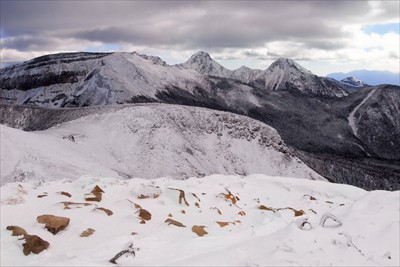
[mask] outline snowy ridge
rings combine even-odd
[[[89,115],[54,127],[44,131],[26,132],[1,125],[1,159],[2,163],[1,184],[12,181],[36,180],[73,179],[86,174],[101,176],[118,176],[125,179],[134,177],[153,178],[168,176],[179,179],[195,176],[202,176],[216,173],[245,175],[257,173],[272,175],[316,179],[324,179],[295,157],[282,141],[276,130],[264,124],[246,117],[224,112],[219,112],[201,108],[155,104],[151,105],[126,107],[118,110]]]
[[[101,179],[96,176],[83,176],[74,181],[66,180],[49,182],[37,181],[7,184],[1,187],[1,266],[7,266],[116,266],[108,261],[118,253],[130,246],[137,256],[128,253],[116,260],[118,266],[298,266],[400,266],[399,192],[374,191],[368,192],[352,186],[307,180],[254,175],[245,177],[214,175],[209,177],[174,180],[163,178],[150,181],[141,179],[122,180],[113,178]],[[19,240],[20,236],[11,236],[11,231],[5,230],[9,226],[20,226],[29,234],[38,236],[50,244],[48,248],[40,253],[26,256],[22,253],[23,240]],[[43,214],[49,214],[69,218],[70,222],[65,229],[54,235],[45,229],[43,224],[37,223],[36,218]],[[101,202],[85,201],[87,194],[97,185],[104,191]],[[204,227],[205,235],[200,236],[193,232],[193,226]],[[144,208],[152,216],[143,221],[140,217]],[[178,189],[184,191],[185,201],[180,202]],[[180,223],[185,227],[167,223],[167,219]],[[92,235],[83,235],[90,227]]]
[[[76,53],[49,55],[37,58],[24,63],[6,68],[0,70],[0,82],[1,86],[0,97],[1,103],[6,104],[32,105],[50,107],[67,107],[117,104],[135,102],[150,102],[159,101],[157,94],[162,93],[168,93],[171,88],[177,88],[191,95],[198,88],[207,92],[211,91],[213,85],[209,81],[209,77],[218,77],[238,81],[249,85],[260,79],[267,90],[299,90],[305,93],[340,97],[348,94],[336,84],[315,75],[289,59],[279,59],[275,62],[265,71],[251,69],[244,66],[235,70],[228,70],[215,61],[206,52],[200,51],[192,56],[187,62],[172,66],[168,65],[160,57],[121,52],[111,53]],[[241,90],[233,86],[231,91]]]

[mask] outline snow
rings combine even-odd
[[[200,108],[160,104],[130,106],[117,110],[110,110],[101,114],[95,113],[54,127],[44,131],[26,132],[1,125],[1,184],[12,181],[70,179],[75,179],[81,175],[90,174],[101,177],[116,176],[126,179],[131,177],[152,178],[167,176],[178,178],[187,178],[193,176],[203,176],[217,173],[246,175],[259,173],[273,175],[315,179],[324,179],[293,155],[285,145],[275,129],[255,120],[242,116]],[[70,137],[74,137],[73,142]]]
[[[297,266],[301,265],[338,266],[400,266],[400,243],[399,192],[374,191],[368,192],[352,186],[316,181],[260,175],[239,176],[214,175],[201,178],[194,177],[184,180],[174,180],[168,177],[151,180],[137,178],[125,180],[87,175],[75,180],[37,181],[9,183],[1,187],[1,266],[115,266],[108,262],[117,253],[133,244],[135,256],[127,254],[116,261],[121,266]],[[22,252],[22,241],[5,229],[10,225],[16,225],[24,228],[28,233],[37,235],[50,243],[49,248],[41,253],[25,256]],[[54,236],[36,221],[37,215],[50,214],[71,218],[69,227]],[[64,209],[63,201],[80,202],[85,203],[85,194],[90,192],[97,185],[105,191],[101,202],[91,202],[92,205]],[[153,216],[145,224],[141,224],[135,204],[150,212]],[[296,218],[290,209],[275,211],[259,210],[260,204],[274,209],[289,207],[298,210],[302,210],[306,213]],[[139,191],[148,192],[150,187],[157,188],[160,195],[156,198],[137,198]],[[319,222],[328,212],[343,222],[340,226],[328,219],[323,227]],[[208,234],[201,237],[191,231],[193,225],[203,225]],[[183,223],[186,227],[178,227],[164,223],[170,213],[175,221]],[[183,190],[189,206],[178,202],[179,191],[173,189]],[[88,228],[95,229],[93,235],[84,238],[79,235]],[[239,198],[235,204],[223,195],[229,192]],[[114,213],[110,216],[94,207],[105,207]],[[69,192],[72,198],[59,194],[60,190]],[[302,230],[298,227],[305,221],[310,224]],[[225,228],[216,222],[230,222]],[[38,199],[45,191],[48,196]]]
[[[368,94],[361,102],[361,103],[356,106],[351,112],[348,117],[349,126],[350,126],[354,135],[358,137],[357,132],[358,131],[356,123],[355,114],[358,109],[373,95],[376,90],[377,89],[372,89]]]

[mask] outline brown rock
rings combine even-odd
[[[43,195],[38,195],[37,198],[42,198],[48,196],[47,194],[41,194]]]
[[[282,210],[292,210],[294,213],[295,217],[301,216],[305,214],[306,213],[302,210],[297,210],[293,208],[289,207],[285,207],[287,208],[281,208],[277,209],[277,211]]]
[[[95,232],[95,230],[91,228],[86,229],[88,230],[83,231],[80,235],[80,237],[87,237],[91,235]]]
[[[185,197],[185,192],[183,190],[171,188],[169,188],[167,189],[179,191],[180,192],[178,200],[179,204],[182,204],[182,200],[186,206],[190,206]]]
[[[90,196],[88,197],[86,197],[85,200],[88,201],[95,201],[100,202],[102,199],[102,193],[101,192],[97,192],[88,194],[86,194]]]
[[[152,217],[151,213],[144,209],[140,209],[139,212],[139,217],[144,220],[151,220],[151,215]]]
[[[70,193],[63,191],[59,192],[58,193],[58,194],[66,196],[70,198],[72,195]]]
[[[140,222],[140,224],[146,224],[146,221],[142,219]]]
[[[165,220],[166,224],[167,222],[169,226],[170,225],[172,224],[178,227],[186,227],[186,226],[182,224],[182,223],[169,218]]]
[[[201,201],[198,196],[194,193],[191,193],[193,197],[194,197],[199,201],[197,202],[201,202]]]
[[[24,255],[28,255],[32,252],[36,254],[38,254],[49,247],[49,243],[38,236],[34,235],[24,235],[24,238],[26,242],[23,245],[23,251]]]
[[[259,207],[258,205],[258,209],[263,210],[271,211],[276,212],[276,209],[268,207],[264,205],[260,205]]]
[[[71,202],[60,202],[64,205],[64,209],[79,208],[82,206],[89,206],[93,204],[89,203],[85,203]]]
[[[113,215],[113,212],[111,210],[101,207],[96,207],[95,210],[99,210],[103,211],[109,216]]]
[[[218,223],[221,228],[227,226],[231,223],[233,222],[228,222],[216,221],[217,225]]]
[[[12,236],[14,236],[27,235],[27,234],[26,230],[18,226],[8,226],[7,225],[6,230],[8,230],[12,231]]]
[[[192,232],[196,233],[199,236],[203,236],[209,233],[204,230],[205,226],[200,226],[194,225],[192,228]]]
[[[69,218],[51,215],[49,215],[45,214],[47,215],[42,215],[37,217],[38,224],[39,223],[45,224],[45,228],[50,232],[54,234],[54,235],[63,230],[67,227],[70,221],[70,219]]]
[[[181,210],[182,215],[183,214],[186,214],[185,210]]]
[[[217,210],[218,214],[221,215],[222,215],[222,213],[219,209],[215,207],[211,207],[210,209],[214,209]]]
[[[239,210],[238,215],[243,216],[247,215],[246,214],[244,211],[240,211]]]
[[[168,217],[172,217],[174,216],[170,213],[169,212]]]
[[[195,202],[195,206],[198,208],[200,208],[200,206],[198,202]]]
[[[100,202],[102,199],[102,193],[104,193],[104,192],[97,184],[92,190],[90,194],[86,194],[89,195],[91,196],[84,199],[87,201],[95,201]]]
[[[97,185],[92,189],[91,193],[106,193]]]
[[[133,232],[131,232],[131,235],[137,235],[139,233]]]
[[[139,204],[133,203],[135,208],[138,209],[142,209],[142,208]]]

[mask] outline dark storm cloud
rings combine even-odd
[[[280,41],[298,42],[305,48],[313,48],[325,50],[334,50],[346,46],[345,40],[348,36],[342,30],[341,26],[347,23],[362,21],[372,8],[367,1],[232,1],[101,1],[1,1],[1,29],[4,37],[2,41],[3,47],[22,51],[41,47],[56,50],[60,39],[67,38],[78,41],[93,41],[105,43],[124,43],[154,47],[178,47],[184,49],[193,49],[249,48],[260,47],[269,42]],[[382,2],[388,9],[375,15],[375,19],[398,16],[398,4]]]

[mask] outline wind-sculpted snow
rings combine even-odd
[[[163,178],[152,180],[137,179],[123,180],[110,177],[84,176],[74,178],[75,180],[16,182],[1,186],[1,266],[314,266],[400,266],[400,245],[399,192],[376,191],[370,192],[351,186],[317,181],[260,175],[237,176],[213,175],[208,177],[182,180]],[[38,254],[24,255],[22,236],[12,236],[16,229],[41,238],[50,245]],[[46,214],[67,218],[70,222],[66,228],[55,234],[48,231],[37,219]],[[101,201],[86,201],[88,192],[101,192]]]
[[[134,106],[86,116],[56,126],[44,131],[26,132],[1,125],[1,150],[2,170],[1,174],[2,184],[10,181],[72,179],[84,174],[95,174],[101,176],[118,176],[126,179],[134,177],[153,178],[168,176],[180,179],[217,173],[246,175],[256,173],[313,179],[324,179],[303,163],[288,149],[274,129],[260,122],[242,116],[200,108],[165,105]]]

